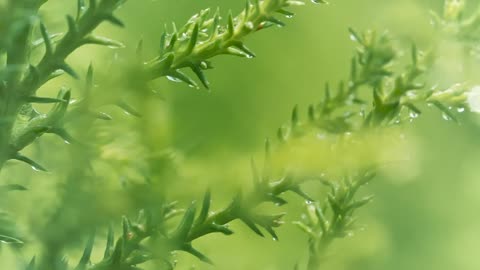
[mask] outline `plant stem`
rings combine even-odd
[[[327,235],[324,237],[322,237],[321,245],[319,247],[318,245],[315,241],[311,240],[309,244],[309,256],[307,266],[307,270],[316,270],[320,269],[321,264],[324,262],[324,258],[327,251],[334,239],[335,238]]]
[[[23,81],[20,87],[21,94],[28,96],[34,94],[37,89],[50,79],[51,74],[59,69],[62,69],[62,65],[65,65],[65,59],[79,47],[85,44],[84,38],[100,25],[105,19],[105,15],[109,15],[116,7],[118,1],[112,1],[104,0],[94,9],[92,8],[88,9],[84,16],[81,17],[78,23],[72,22],[69,30],[56,47],[54,52],[50,54],[46,53],[36,68],[37,69],[37,73],[30,72]]]
[[[9,1],[7,9],[12,11],[13,15],[11,20],[24,23],[21,28],[12,40],[12,45],[7,50],[7,63],[6,74],[2,74],[3,80],[2,85],[0,85],[0,97],[1,101],[0,106],[0,171],[12,153],[9,145],[11,134],[17,113],[22,104],[16,90],[23,74],[24,66],[28,63],[30,51],[30,44],[31,34],[34,22],[32,18],[36,15],[40,6],[37,0],[33,1],[20,0],[18,1]]]
[[[178,69],[189,67],[218,55],[227,54],[230,47],[236,43],[242,42],[243,39],[250,34],[262,29],[262,24],[266,21],[277,11],[286,5],[286,0],[266,0],[258,3],[258,7],[247,6],[245,10],[232,21],[242,22],[235,25],[233,31],[227,31],[222,33],[218,33],[216,28],[209,39],[196,45],[192,51],[182,50],[181,44],[178,49],[174,49],[174,62],[170,65],[165,65],[163,59],[156,59],[147,63],[145,68],[147,75],[150,80],[166,76]]]
[[[13,39],[13,46],[7,50],[7,66],[5,74],[2,74],[3,80],[0,88],[0,170],[13,153],[14,149],[10,149],[11,135],[18,110],[25,103],[27,98],[34,95],[37,90],[51,78],[53,73],[58,70],[63,70],[73,76],[77,74],[65,63],[65,59],[78,48],[87,43],[85,38],[104,21],[115,21],[115,23],[120,24],[112,14],[122,0],[103,0],[95,6],[91,6],[76,23],[72,17],[68,17],[69,30],[54,49],[49,47],[38,65],[30,68],[29,72],[25,73],[25,68],[29,63],[29,57],[31,46],[30,38],[32,29],[35,22],[34,18],[38,12],[39,8],[44,1],[38,0],[11,0],[8,9],[13,11],[12,21],[24,20],[25,24],[21,30]],[[45,39],[45,43],[50,42]]]
[[[18,105],[17,107],[14,99],[12,103],[11,95],[6,94],[8,93],[3,92],[1,97],[2,103],[0,106],[0,151],[0,172],[3,167],[5,163],[10,157],[11,153],[10,152],[9,143],[14,122],[15,116],[18,110]]]

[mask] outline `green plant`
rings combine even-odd
[[[364,162],[353,155],[353,164],[341,157],[334,160],[331,167],[324,167],[311,171],[300,166],[292,168],[291,164],[302,164],[306,158],[301,150],[307,140],[307,148],[326,138],[328,142],[319,149],[330,149],[332,156],[343,155],[343,151],[376,136],[381,138],[402,124],[417,119],[425,105],[436,106],[447,120],[457,120],[454,110],[463,111],[472,97],[467,85],[455,85],[445,90],[437,90],[425,80],[433,65],[434,52],[423,53],[413,44],[410,49],[408,64],[403,65],[399,47],[388,34],[379,34],[374,31],[358,32],[350,28],[350,36],[358,45],[356,56],[352,58],[349,79],[333,91],[327,83],[324,100],[308,107],[308,119],[302,121],[298,106],[293,109],[291,122],[277,130],[277,140],[266,140],[263,170],[259,170],[252,158],[253,186],[249,191],[238,191],[226,208],[211,212],[212,191],[205,192],[201,205],[193,201],[184,211],[168,193],[169,164],[175,161],[170,152],[155,152],[150,139],[141,133],[128,142],[134,145],[134,154],[128,153],[119,167],[127,165],[134,175],[145,182],[130,185],[123,194],[134,207],[124,209],[120,236],[115,238],[115,226],[105,224],[118,217],[106,210],[97,217],[77,212],[76,206],[86,202],[97,203],[102,192],[97,181],[105,176],[102,162],[109,163],[105,153],[112,144],[128,144],[115,136],[126,129],[97,125],[96,120],[112,120],[112,116],[101,111],[105,105],[113,105],[142,120],[142,113],[125,101],[131,92],[99,93],[93,65],[89,66],[80,98],[74,103],[70,89],[62,88],[56,98],[38,96],[37,91],[48,82],[65,73],[78,80],[82,77],[67,62],[67,57],[84,45],[93,44],[116,48],[123,47],[122,43],[93,33],[100,24],[107,22],[120,27],[125,25],[114,13],[126,0],[78,0],[76,16],[67,15],[68,30],[62,34],[50,34],[46,25],[37,16],[39,9],[48,1],[30,0],[10,0],[3,9],[0,45],[0,54],[6,60],[1,69],[0,102],[0,169],[11,159],[26,163],[36,170],[48,171],[40,162],[21,153],[45,134],[56,134],[68,143],[69,160],[74,161],[62,171],[64,189],[57,194],[59,203],[54,207],[46,223],[35,229],[42,250],[26,269],[72,269],[64,255],[69,246],[87,238],[87,244],[75,269],[139,269],[146,261],[154,264],[155,269],[172,269],[176,266],[172,257],[176,251],[184,251],[207,263],[212,263],[211,259],[193,246],[193,241],[212,233],[234,234],[228,223],[239,220],[255,233],[264,237],[263,229],[277,241],[276,228],[283,224],[284,213],[267,213],[258,208],[268,202],[280,206],[288,203],[283,194],[291,191],[306,201],[306,219],[294,222],[307,233],[309,254],[307,270],[319,269],[329,246],[336,239],[350,235],[356,228],[355,211],[372,201],[372,195],[357,199],[358,191],[373,179],[380,167],[391,160],[375,159]],[[256,55],[243,44],[245,37],[270,26],[284,26],[274,15],[294,16],[287,8],[305,4],[301,1],[279,0],[247,1],[243,11],[236,18],[230,14],[222,25],[219,10],[211,16],[208,9],[196,14],[183,27],[162,33],[158,54],[145,62],[142,42],[138,44],[136,61],[128,61],[126,71],[139,89],[139,98],[150,98],[148,83],[162,77],[198,88],[198,83],[184,71],[189,68],[205,88],[211,87],[204,72],[212,67],[211,58],[220,55],[232,55],[251,58]],[[444,31],[464,43],[475,44],[477,14],[465,22],[459,15],[463,6],[459,1],[446,1],[445,16],[437,19]],[[15,228],[13,221],[5,213],[0,223],[0,241],[20,247],[25,241]],[[104,257],[98,260],[91,259],[95,245],[95,234],[108,226]],[[305,193],[303,186],[311,183],[327,187],[323,197],[317,198]],[[27,189],[19,184],[0,186],[0,193]],[[49,112],[43,113],[32,104],[52,104]],[[39,56],[35,49],[42,44],[45,50]],[[39,41],[31,41],[38,31]],[[103,139],[105,129],[112,131]],[[372,151],[382,148],[374,144]],[[127,218],[135,213],[135,219]]]
[[[85,146],[80,142],[75,141],[64,126],[73,122],[70,117],[81,114],[83,118],[76,125],[82,127],[93,120],[85,119],[85,115],[107,120],[110,116],[92,110],[90,102],[93,85],[93,70],[91,66],[87,76],[86,95],[72,110],[66,111],[72,97],[69,89],[62,89],[56,98],[36,96],[37,90],[47,82],[65,73],[75,78],[80,78],[70,65],[66,63],[66,58],[73,52],[84,45],[93,44],[114,47],[124,46],[119,42],[92,33],[101,23],[107,22],[123,28],[123,22],[114,15],[114,11],[124,4],[124,0],[83,1],[79,0],[76,17],[67,14],[68,30],[62,34],[50,34],[45,25],[35,17],[37,12],[46,1],[8,1],[2,12],[6,13],[2,30],[1,53],[7,59],[2,71],[2,85],[0,167],[8,160],[13,159],[27,163],[37,170],[46,171],[43,166],[19,152],[46,133],[54,133],[66,141]],[[255,55],[243,43],[244,37],[261,29],[274,25],[284,25],[281,21],[274,17],[274,12],[293,16],[286,8],[304,4],[299,1],[274,1],[247,2],[244,11],[235,19],[230,13],[225,26],[220,24],[220,15],[218,11],[212,18],[208,18],[209,10],[204,10],[190,19],[187,24],[180,29],[162,35],[159,56],[142,64],[138,68],[145,79],[150,80],[165,76],[196,86],[195,82],[181,71],[182,68],[190,67],[207,89],[208,83],[203,71],[212,67],[208,60],[217,55],[226,54],[251,57]],[[151,259],[150,255],[138,254],[138,246],[141,241],[158,233],[163,224],[151,224],[150,213],[138,222],[146,223],[132,226],[128,220],[124,220],[124,233],[113,249],[113,242],[109,240],[103,261],[88,268],[95,269],[117,269],[132,266]],[[187,211],[184,220],[175,235],[165,241],[165,255],[175,249],[183,249],[205,260],[203,256],[191,247],[190,242],[194,239],[213,231],[231,232],[221,225],[210,224],[226,219],[225,223],[241,214],[233,213],[231,208],[219,217],[210,217],[207,223],[208,206],[204,205],[203,216],[197,221],[195,229],[189,234],[194,212],[193,208]],[[53,255],[48,255],[39,265],[46,269],[65,264]],[[45,48],[43,55],[38,63],[31,63],[32,50],[42,44]],[[35,103],[55,104],[47,114],[40,113],[31,105]],[[93,242],[90,241],[78,269],[87,267]],[[275,225],[278,218],[258,217],[263,226],[270,228]],[[135,115],[135,111],[129,105],[122,102],[108,100],[123,109]],[[4,233],[4,242],[21,243],[23,242],[12,234]],[[41,37],[40,41],[31,42],[32,32],[39,30]],[[3,187],[6,191],[25,189],[20,186],[11,185]],[[245,216],[243,221],[254,227],[249,217]],[[77,170],[73,170],[72,175],[86,174]],[[92,160],[85,160],[82,165],[87,166]],[[165,210],[165,215],[170,214],[168,206]],[[160,223],[164,222],[164,218],[160,213]]]

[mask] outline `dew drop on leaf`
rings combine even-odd
[[[193,88],[198,90],[199,88],[200,90],[200,87],[196,85],[192,84],[188,84],[188,87]]]
[[[42,170],[36,166],[31,166],[31,167],[34,171],[41,172],[42,172]]]
[[[183,41],[188,39],[189,37],[186,33],[182,33],[182,34],[179,38],[178,40]]]
[[[183,82],[181,80],[175,77],[171,76],[167,76],[167,79],[174,82]]]

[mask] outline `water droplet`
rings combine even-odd
[[[175,77],[171,76],[167,76],[167,79],[174,82],[183,82],[181,80]]]
[[[278,241],[278,238],[276,237],[272,237],[273,241]]]
[[[289,18],[289,19],[294,17],[294,15],[293,14],[289,14],[284,17],[288,18]]]
[[[112,49],[121,49],[127,47],[123,44],[118,44],[114,45],[111,45],[107,46],[107,48]]]
[[[448,121],[452,120],[450,116],[448,114],[444,113],[442,113],[442,118],[447,121]]]
[[[34,166],[32,164],[31,168],[35,171],[39,172],[43,172],[45,171],[40,168],[41,167]]]
[[[418,118],[419,114],[416,112],[412,111],[409,113],[409,117],[412,119]]]
[[[350,39],[355,42],[357,42],[358,41],[356,36],[352,34],[350,34]]]
[[[457,112],[461,113],[465,111],[465,108],[463,107],[459,107],[458,109],[457,107]]]
[[[313,202],[311,200],[307,200],[304,202],[308,205],[311,205]]]
[[[189,38],[187,34],[186,33],[182,33],[181,37],[178,38],[178,40],[183,41],[188,39]]]

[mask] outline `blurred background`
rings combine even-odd
[[[463,57],[461,44],[441,42],[430,23],[429,10],[441,12],[444,5],[442,0],[410,0],[396,1],[374,0],[332,0],[329,5],[308,5],[294,9],[298,16],[285,20],[288,26],[281,28],[274,27],[249,37],[247,44],[258,56],[252,60],[224,56],[213,60],[215,68],[207,73],[211,83],[211,90],[197,89],[163,79],[147,86],[159,93],[160,98],[150,98],[142,93],[144,86],[111,74],[112,66],[128,64],[138,42],[143,38],[145,58],[154,56],[165,24],[176,23],[181,26],[193,14],[204,8],[219,6],[225,15],[230,9],[237,13],[244,7],[243,1],[229,0],[130,0],[118,13],[127,26],[125,30],[103,25],[97,32],[124,42],[127,47],[115,50],[91,47],[83,48],[70,57],[69,61],[83,75],[91,62],[95,68],[97,91],[109,95],[121,94],[146,117],[137,119],[108,106],[102,109],[113,116],[115,120],[100,127],[95,138],[102,142],[99,156],[108,161],[97,164],[100,177],[89,188],[77,183],[86,180],[78,177],[73,185],[66,180],[67,168],[76,166],[68,157],[70,147],[52,136],[46,136],[27,150],[50,169],[50,173],[33,172],[23,165],[12,162],[1,176],[2,181],[27,185],[30,191],[10,194],[0,199],[5,208],[12,214],[31,243],[22,253],[8,248],[2,249],[1,259],[15,264],[18,257],[27,258],[43,248],[35,244],[37,239],[60,239],[68,244],[67,252],[73,261],[80,253],[82,240],[78,220],[120,221],[121,215],[131,213],[144,198],[129,187],[142,180],[142,162],[153,159],[161,176],[159,192],[186,205],[192,198],[200,199],[206,186],[213,185],[214,209],[223,207],[237,188],[247,186],[250,181],[250,157],[261,158],[264,139],[275,136],[276,130],[290,118],[291,109],[297,104],[305,113],[308,105],[319,101],[323,96],[323,84],[348,78],[349,62],[356,48],[346,29],[389,31],[406,49],[412,41],[421,49],[439,48],[439,67],[428,79],[431,85],[446,87],[458,82],[480,83],[478,77],[480,59]],[[422,117],[397,131],[405,136],[405,147],[387,152],[393,160],[409,159],[405,163],[394,165],[364,191],[377,197],[372,204],[359,211],[359,223],[365,226],[352,237],[337,241],[332,248],[324,269],[349,270],[401,269],[472,270],[480,268],[477,256],[480,234],[480,139],[480,117],[469,113],[459,115],[461,124],[443,120],[440,113],[426,106]],[[280,242],[259,238],[237,221],[232,224],[235,234],[231,236],[210,235],[193,243],[215,262],[215,266],[204,264],[189,255],[178,253],[178,269],[220,269],[243,270],[292,269],[297,262],[303,267],[307,254],[306,235],[290,223],[300,217],[305,202],[288,193],[289,205],[274,211],[287,212],[286,224],[279,229]],[[75,12],[75,1],[50,0],[41,13],[53,33],[65,29],[64,14]],[[80,96],[83,82],[64,78],[46,85],[40,93],[54,96],[59,86],[70,85],[75,95]],[[61,223],[66,226],[55,227],[46,220],[56,209],[69,213]],[[470,1],[468,10],[473,10],[477,1]],[[149,147],[137,148],[138,140]],[[312,187],[312,194],[321,194]]]

